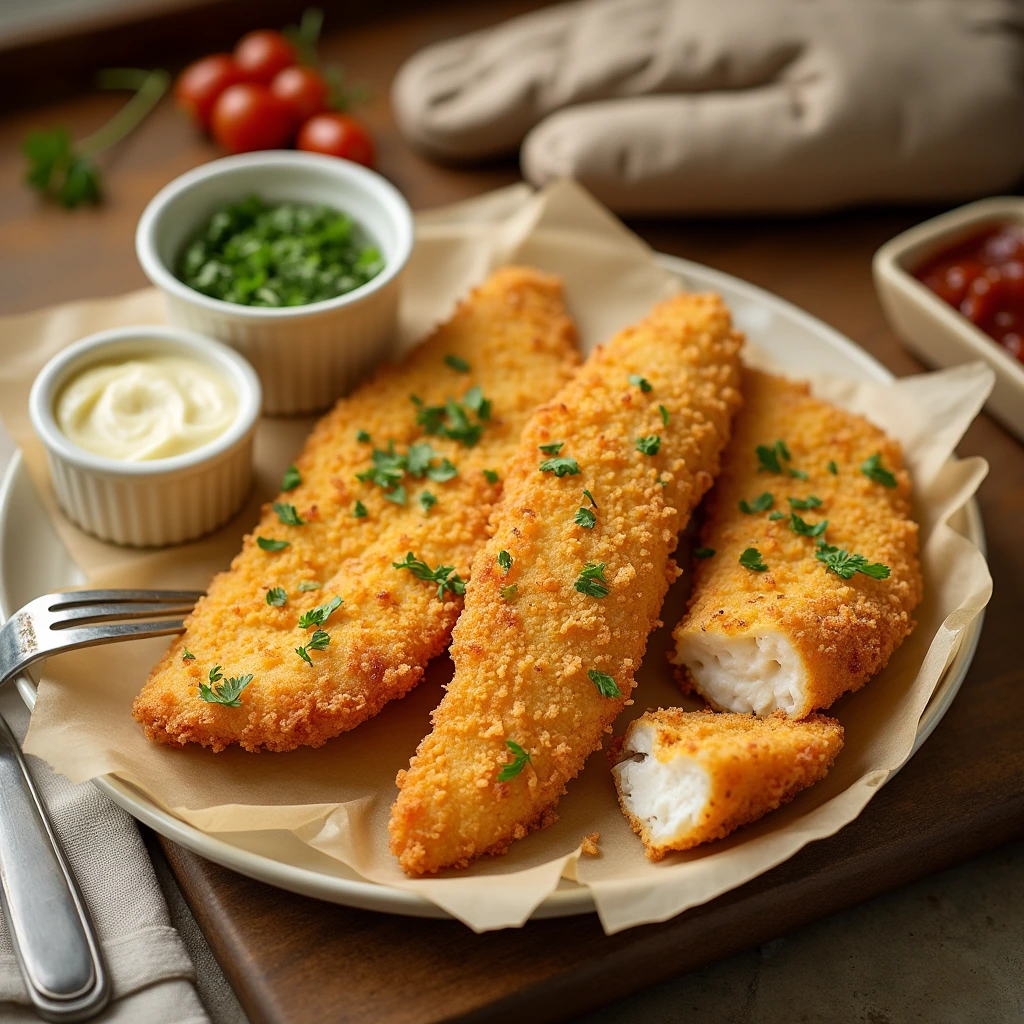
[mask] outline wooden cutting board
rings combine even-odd
[[[392,917],[320,903],[261,885],[160,840],[198,921],[254,1024],[301,1024],[325,1021],[382,1024],[485,1020],[561,1020],[765,940],[1024,835],[1024,670],[1018,650],[1024,571],[1024,448],[984,416],[968,432],[959,453],[984,455],[993,468],[979,495],[996,589],[978,652],[962,691],[931,739],[853,824],[752,883],[671,921],[605,938],[594,916],[531,923],[521,929],[476,937],[459,923]],[[108,204],[97,211],[66,212],[40,207],[22,185],[17,142],[28,129],[65,123],[82,136],[117,108],[117,98],[83,96],[0,120],[0,312],[14,312],[74,298],[122,292],[145,283],[133,257],[133,225],[149,197],[172,177],[215,155],[166,102],[107,166]],[[632,225],[657,249],[709,264],[780,294],[845,332],[899,375],[920,370],[885,325],[870,279],[870,255],[885,239],[935,211],[902,209],[780,220],[649,222]],[[380,167],[419,209],[478,193],[517,179],[511,162],[466,171],[433,166],[408,149],[395,131],[387,101],[388,82],[402,60],[427,42],[507,17],[534,5],[508,0],[488,5],[437,4],[422,12],[328,36],[326,56],[344,61],[351,80],[368,82],[374,97],[362,113],[376,133]],[[328,28],[345,24],[329,13]]]

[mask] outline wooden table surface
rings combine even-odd
[[[458,923],[391,917],[319,903],[248,880],[162,840],[163,849],[209,942],[254,1024],[332,1021],[384,1024],[462,1020],[559,1020],[740,950],[1024,834],[1024,667],[1017,651],[1024,559],[1019,527],[1024,509],[1024,448],[984,415],[968,431],[959,452],[986,456],[992,472],[979,493],[996,587],[982,641],[962,691],[931,739],[854,823],[833,838],[811,845],[785,864],[740,889],[671,921],[605,938],[594,916],[532,923],[522,929],[476,937]],[[116,154],[106,169],[109,200],[102,208],[69,213],[40,204],[21,184],[17,142],[29,128],[65,123],[82,136],[115,110],[118,99],[83,95],[55,105],[6,116],[0,125],[0,312],[11,313],[70,299],[116,294],[145,284],[131,247],[135,222],[151,194],[176,175],[216,154],[166,102]],[[879,244],[933,210],[866,210],[804,219],[654,221],[633,225],[655,247],[738,275],[795,302],[856,340],[898,375],[921,369],[886,326],[872,288],[869,257]],[[467,171],[433,166],[409,150],[396,133],[387,103],[387,84],[400,62],[424,43],[501,19],[530,5],[508,1],[486,6],[449,4],[328,37],[324,50],[375,91],[364,112],[378,140],[379,166],[419,209],[467,196],[516,180],[512,162]]]

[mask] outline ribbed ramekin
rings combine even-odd
[[[30,392],[29,409],[32,426],[45,446],[54,494],[65,515],[80,528],[106,541],[136,547],[165,546],[200,537],[226,522],[243,504],[251,486],[253,438],[261,407],[261,384],[252,367],[235,351],[208,338],[178,328],[162,326],[133,326],[93,334],[67,347],[50,360],[39,373]],[[143,462],[127,462],[98,456],[75,445],[60,430],[53,407],[60,390],[73,376],[96,363],[156,353],[197,358],[217,369],[236,393],[239,408],[232,426],[211,442],[183,455]]]
[[[169,321],[230,344],[250,361],[262,380],[264,412],[274,415],[318,411],[352,388],[367,371],[390,355],[394,348],[401,276],[412,250],[414,230],[411,210],[401,194],[382,176],[350,161],[304,152],[276,151],[241,155],[213,161],[176,178],[153,198],[140,219],[136,234],[136,254],[147,277],[163,291]],[[182,283],[172,269],[195,230],[218,209],[253,194],[269,201],[321,203],[351,215],[381,251],[385,265],[380,274],[362,286],[338,298],[302,306],[275,308],[245,306],[208,297]]]

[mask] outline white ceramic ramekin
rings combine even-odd
[[[175,179],[155,196],[142,215],[136,231],[136,254],[147,277],[163,291],[169,321],[221,340],[242,352],[255,368],[263,384],[265,412],[273,415],[323,410],[393,351],[401,275],[412,250],[414,232],[412,213],[403,196],[382,176],[350,161],[305,152],[271,151],[230,157],[210,162]],[[334,299],[297,307],[273,308],[243,306],[208,297],[182,283],[173,268],[190,237],[217,209],[253,194],[269,201],[319,202],[351,215],[379,248],[386,263],[381,273],[361,287]]]
[[[1024,223],[1024,197],[1007,196],[984,199],[953,210],[911,228],[882,245],[873,258],[873,272],[876,290],[891,327],[927,365],[945,367],[981,359],[996,372],[996,383],[985,408],[1024,440],[1024,365],[989,336],[914,277],[914,271],[935,255],[987,227],[1000,223]]]
[[[260,380],[245,359],[231,349],[212,340],[179,328],[160,326],[134,326],[100,332],[72,344],[52,358],[39,373],[30,391],[29,410],[33,427],[46,449],[54,493],[64,513],[79,527],[105,541],[132,546],[164,546],[196,538],[220,526],[242,506],[251,486],[253,437],[261,408]],[[73,444],[60,430],[54,414],[54,403],[63,385],[77,373],[96,363],[154,353],[177,355],[202,360],[220,372],[238,396],[238,412],[234,422],[220,437],[193,451],[169,458],[138,462],[126,462],[98,456]]]

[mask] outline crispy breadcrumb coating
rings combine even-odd
[[[629,725],[619,761],[613,770],[623,812],[643,842],[648,859],[661,860],[667,852],[685,850],[725,836],[791,800],[801,790],[824,778],[842,747],[844,730],[835,720],[816,714],[796,723],[781,714],[761,719],[747,715],[669,709],[648,712]]]
[[[420,680],[427,661],[444,650],[463,600],[449,589],[440,600],[437,586],[391,566],[411,552],[430,567],[452,566],[465,580],[476,552],[487,536],[487,522],[524,424],[536,405],[552,396],[571,377],[578,364],[575,329],[565,310],[560,279],[530,269],[510,267],[497,271],[399,365],[384,368],[318,422],[296,462],[302,482],[276,500],[293,505],[305,525],[286,525],[269,504],[228,571],[217,576],[136,700],[133,712],[150,738],[168,743],[198,742],[219,751],[236,742],[246,749],[288,750],[301,745],[318,746],[376,714],[386,702],[402,696]],[[435,468],[447,457],[459,473],[446,481],[405,474],[406,505],[386,499],[384,486],[355,478],[371,466],[373,449],[387,450],[390,441],[401,455],[416,441],[432,444]],[[492,403],[490,413],[468,410],[469,424],[484,427],[475,445],[425,432],[417,422],[417,410],[444,405],[449,395],[462,403],[473,385]],[[216,665],[226,677],[253,674],[237,709],[203,701],[197,689]],[[295,651],[311,641],[315,627],[299,628],[300,615],[338,596],[345,601],[322,625],[331,638],[325,650],[307,649],[310,666]],[[286,540],[290,546],[277,552],[260,549],[257,537]],[[283,587],[288,599],[280,608],[267,603],[269,589]],[[425,510],[418,497],[427,490],[437,502]]]
[[[752,371],[744,371],[744,405],[710,499],[700,544],[716,553],[698,562],[687,614],[674,631],[677,649],[672,661],[685,666],[683,679],[720,710],[769,714],[779,708],[795,719],[829,706],[846,691],[857,689],[884,666],[914,625],[910,614],[921,599],[923,586],[917,554],[918,526],[911,520],[910,483],[899,444],[863,418],[809,397],[807,385]],[[875,579],[859,572],[844,580],[815,557],[819,541],[888,567],[889,578]],[[776,449],[781,473],[764,470],[756,446],[772,446],[781,439],[784,449]],[[829,526],[818,538],[794,533],[793,512],[811,528],[825,519]],[[746,549],[755,548],[766,571],[752,571],[739,561]],[[739,502],[755,503],[766,492],[772,496],[771,507],[745,514]],[[878,454],[878,472],[873,480],[861,468]]]
[[[453,635],[454,678],[409,768],[398,775],[399,796],[391,814],[391,848],[408,874],[466,865],[484,852],[496,853],[552,818],[554,805],[629,699],[638,667],[668,586],[679,573],[669,556],[694,506],[710,485],[740,400],[738,358],[741,341],[721,300],[715,295],[682,295],[657,306],[650,316],[593,353],[575,379],[530,420],[510,470],[503,500],[493,518],[494,534],[478,555],[464,610]],[[584,570],[588,563],[605,567],[598,578]]]

